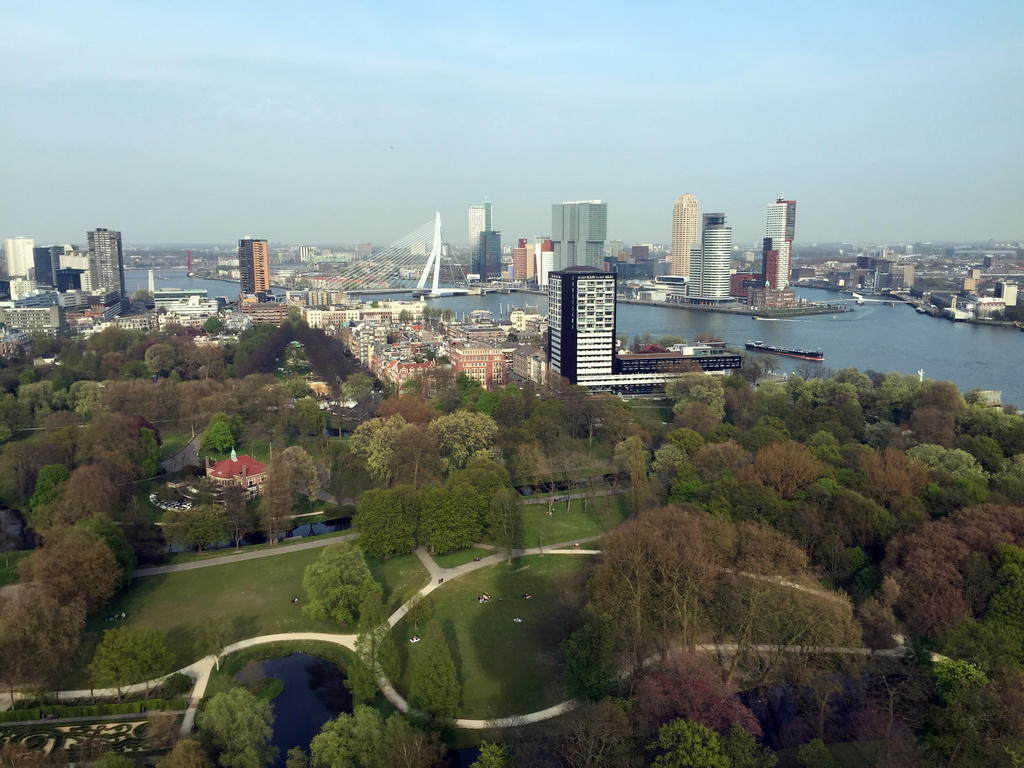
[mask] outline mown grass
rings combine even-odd
[[[585,513],[583,499],[574,499],[569,502],[556,502],[552,507],[552,514],[548,515],[548,504],[528,504],[522,506],[522,546],[526,548],[555,544],[605,534],[625,520],[630,514],[630,500],[628,494],[601,496],[587,500]]]
[[[14,551],[7,553],[0,554],[0,587],[11,585],[16,583],[18,579],[18,563],[23,559],[27,557],[32,552],[27,551]]]
[[[516,559],[512,565],[498,564],[470,573],[443,585],[431,594],[435,617],[443,626],[463,690],[460,717],[485,718],[522,714],[548,707],[566,698],[560,682],[563,664],[559,644],[576,626],[578,606],[589,558],[566,556],[532,556]],[[405,619],[394,628],[404,671],[396,686],[405,695],[409,695],[413,671],[421,645],[407,642],[413,634],[423,634],[423,625],[417,630]],[[479,593],[489,593],[491,601],[483,604],[477,601]]]

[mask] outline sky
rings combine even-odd
[[[31,236],[39,243],[83,242],[87,229],[121,229],[126,244],[229,243],[250,235],[284,243],[332,244],[394,241],[441,213],[446,240],[458,246],[467,240],[467,205],[489,199],[504,243],[551,233],[551,203],[597,199],[608,202],[608,237],[629,243],[670,242],[672,203],[682,193],[696,194],[702,212],[725,211],[736,243],[753,243],[763,236],[766,206],[780,193],[798,201],[796,242],[1020,241],[1024,239],[1024,7],[1020,0],[716,2],[393,2],[186,0],[1,0],[0,5],[0,174],[0,237]]]

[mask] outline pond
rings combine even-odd
[[[294,654],[261,662],[263,676],[280,679],[284,684],[283,692],[273,701],[274,725],[272,744],[279,749],[278,768],[284,768],[288,749],[298,746],[308,753],[310,742],[326,722],[337,717],[341,712],[352,713],[352,697],[344,685],[345,673],[333,663],[305,654]]]

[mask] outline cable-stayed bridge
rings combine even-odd
[[[418,296],[435,296],[465,294],[471,291],[467,288],[439,288],[443,263],[446,283],[466,283],[462,267],[452,259],[450,247],[444,243],[439,212],[433,219],[368,257],[345,265],[322,284],[327,289],[352,293],[365,292],[400,292],[409,291]]]

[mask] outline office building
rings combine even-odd
[[[552,239],[545,237],[536,237],[534,246],[535,268],[539,287],[548,287],[548,275],[554,270],[554,245]]]
[[[239,245],[237,250],[239,262],[241,293],[257,295],[268,292],[270,288],[269,249],[267,241],[249,238],[239,239]]]
[[[572,266],[548,275],[549,354],[551,375],[563,377],[573,384],[594,385],[607,380],[614,375],[616,311],[616,275],[588,266]]]
[[[1005,307],[1016,307],[1018,302],[1018,285],[1015,283],[1002,281],[995,284],[994,296],[1003,300]]]
[[[700,222],[698,201],[694,195],[688,193],[680,196],[675,202],[673,208],[672,228],[671,261],[671,275],[689,277],[691,268],[690,256],[692,247],[699,243]]]
[[[468,241],[471,253],[471,260],[476,258],[480,244],[480,232],[492,231],[492,214],[490,201],[479,204],[470,204],[468,210]]]
[[[37,333],[48,336],[55,336],[65,331],[65,318],[63,308],[56,304],[43,307],[14,307],[0,308],[0,321],[9,328],[20,330],[30,334]]]
[[[34,240],[30,238],[18,237],[4,240],[7,269],[7,276],[12,277],[16,276],[28,277],[33,266],[33,258]]]
[[[55,285],[56,271],[53,261],[53,249],[50,247],[37,247],[33,247],[33,278],[39,286],[53,287]]]
[[[86,271],[70,267],[64,267],[57,270],[55,282],[55,287],[58,292],[75,291],[83,291],[83,277]]]
[[[780,196],[775,203],[768,206],[766,235],[763,241],[762,256],[762,272],[765,282],[773,289],[782,289],[788,287],[791,264],[792,246],[795,230],[796,202],[783,200]]]
[[[691,248],[691,262],[690,295],[702,303],[712,303],[729,301],[732,244],[731,239],[731,228],[726,226],[726,217],[724,213],[709,213],[702,216],[701,243]]]
[[[122,240],[120,232],[101,228],[87,232],[88,242],[88,254],[91,291],[117,292],[123,297],[125,292]]]
[[[472,263],[472,271],[480,275],[480,281],[501,280],[501,231],[484,230],[479,233],[479,240],[475,257]]]
[[[561,271],[574,266],[586,266],[599,269],[604,261],[604,245],[607,238],[607,204],[598,200],[588,201],[566,202],[552,206],[552,239],[554,247],[553,266],[554,271]]]
[[[535,265],[534,260],[530,256],[530,251],[526,238],[521,238],[517,240],[517,245],[513,250],[512,268],[510,277],[514,280],[521,281],[528,280],[534,277],[535,272],[533,268]]]

